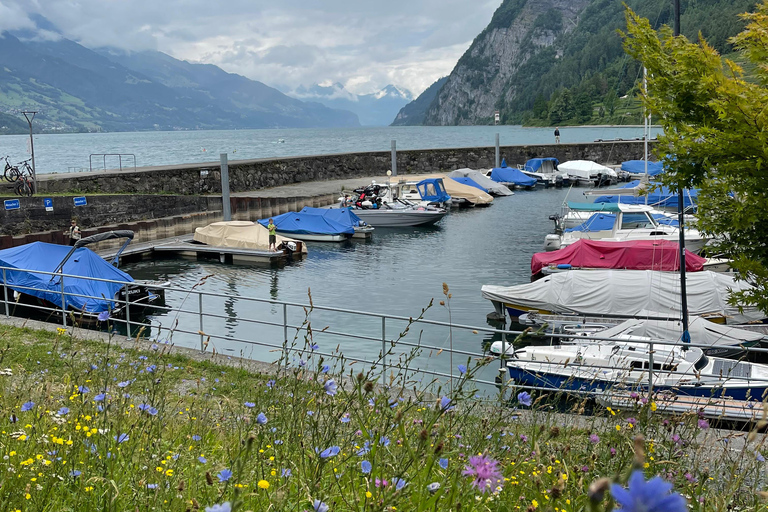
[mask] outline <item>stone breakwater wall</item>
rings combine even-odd
[[[21,245],[37,241],[61,244],[67,244],[69,240],[65,233],[72,218],[76,218],[84,237],[111,230],[126,229],[134,231],[136,243],[192,233],[198,227],[223,220],[221,197],[213,196],[117,195],[87,196],[87,205],[75,207],[72,197],[62,196],[53,196],[54,211],[46,211],[41,197],[21,198],[19,210],[0,210],[2,225],[0,232],[0,249]],[[336,202],[337,194],[324,194],[311,197],[231,197],[232,220],[255,220],[299,210],[305,206],[320,207]],[[122,242],[100,242],[99,248],[107,249]]]
[[[205,164],[196,164],[143,168],[133,170],[94,172],[71,175],[42,175],[39,185],[39,193],[68,193],[91,194],[95,193],[166,194],[193,195],[221,193],[219,161]],[[302,182],[355,178],[385,174],[391,167],[391,152],[370,152],[251,160],[229,161],[229,170],[231,193],[244,192]],[[499,151],[509,166],[515,166],[535,157],[555,157],[561,161],[574,160],[591,160],[607,165],[618,164],[626,160],[642,158],[644,144],[640,141],[624,141],[575,144],[524,146],[502,146]],[[397,151],[397,175],[445,172],[466,167],[477,169],[493,167],[495,159],[495,147]]]

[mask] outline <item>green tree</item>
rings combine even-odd
[[[732,295],[731,301],[741,305],[754,305],[768,313],[768,148],[768,0],[764,0],[753,13],[740,15],[747,23],[745,30],[731,40],[743,62],[749,65],[750,76],[735,62],[723,58],[701,36],[696,44],[683,37],[675,37],[667,26],[655,32],[649,22],[627,9],[627,33],[623,34],[626,51],[648,69],[648,87],[644,102],[663,128],[664,134],[659,136],[659,147],[667,150],[664,160],[669,171],[663,179],[670,187],[699,187],[698,228],[714,237],[716,250],[731,258],[739,276],[755,286],[753,290]]]

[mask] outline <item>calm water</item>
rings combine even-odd
[[[219,153],[228,153],[230,160],[390,150],[392,140],[396,140],[398,150],[494,146],[495,134],[499,132],[501,145],[546,144],[555,142],[551,128],[525,128],[518,126],[478,126],[473,127],[377,127],[346,129],[287,129],[219,131],[142,132],[75,134],[52,134],[34,135],[36,165],[38,173],[64,172],[89,168],[89,155],[107,153],[135,154],[136,166],[163,165],[219,161]],[[574,127],[561,129],[561,142],[566,143],[591,142],[595,140],[616,138],[633,139],[642,136],[642,127]],[[0,157],[10,155],[12,161],[17,162],[29,157],[29,137],[24,135],[0,136]],[[93,157],[93,169],[104,169],[104,157]],[[107,157],[106,168],[118,168],[117,157]],[[123,158],[124,167],[132,166],[133,158]]]
[[[310,288],[314,304],[363,311],[415,317],[435,297],[435,304],[426,316],[430,319],[448,321],[448,309],[437,305],[442,296],[442,282],[447,283],[452,294],[450,306],[453,323],[486,327],[486,314],[492,310],[492,305],[479,294],[482,284],[515,284],[529,281],[531,254],[543,250],[543,238],[552,228],[548,215],[556,212],[568,190],[517,191],[514,196],[497,198],[491,207],[452,211],[433,228],[377,229],[371,241],[356,241],[342,244],[310,243],[308,258],[281,268],[230,265],[184,260],[170,260],[134,263],[123,268],[137,278],[169,278],[174,286],[190,288],[205,276],[211,276],[199,287],[205,291],[227,294],[227,299],[205,299],[204,309],[227,317],[223,319],[206,319],[205,331],[220,333],[257,342],[282,339],[282,327],[256,327],[238,321],[244,318],[257,318],[282,323],[282,308],[256,305],[238,298],[248,296],[307,303],[307,292]],[[380,339],[381,320],[314,312],[311,318],[314,330],[329,325],[331,330],[353,332]],[[317,339],[322,348],[329,349],[339,344],[348,355],[374,357],[381,348],[380,342],[355,340],[319,335]],[[417,342],[420,331],[423,344],[445,348],[450,345],[447,328],[414,328],[407,340]],[[481,351],[490,334],[454,331],[453,348],[477,352]],[[417,366],[447,371],[451,367],[447,353],[421,357]],[[175,295],[170,299],[171,305],[197,311],[197,297],[186,298]],[[216,341],[217,351],[239,355],[244,349],[241,344]],[[175,344],[199,347],[199,336],[176,334],[173,339]],[[257,347],[243,351],[245,356],[274,361],[275,355]],[[180,317],[193,332],[197,330],[197,316],[190,314]],[[289,317],[289,323],[300,323],[303,315],[297,309]],[[387,323],[387,337],[400,330],[404,326]],[[154,320],[170,326],[172,318],[158,317]],[[485,375],[492,380],[496,366]]]

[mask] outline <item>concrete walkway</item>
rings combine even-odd
[[[285,198],[286,197],[310,197],[329,194],[341,194],[342,190],[349,191],[368,185],[373,181],[384,184],[387,183],[387,176],[370,176],[372,177],[304,182],[251,191],[241,192],[231,194],[232,197]],[[391,183],[397,183],[398,179],[396,176],[389,179]]]

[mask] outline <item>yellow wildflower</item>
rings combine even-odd
[[[260,480],[257,485],[261,489],[268,489],[270,485],[268,481],[264,480]]]

